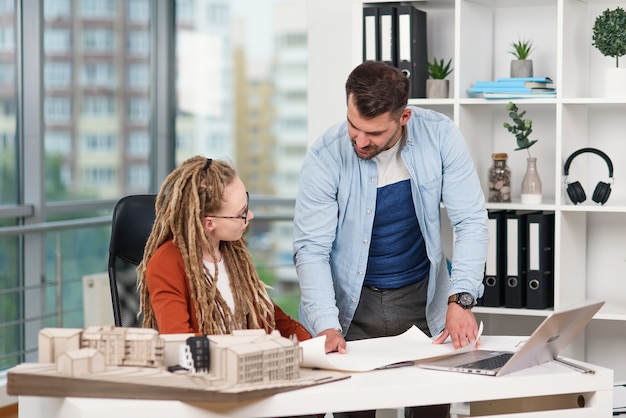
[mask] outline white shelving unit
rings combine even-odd
[[[602,56],[592,45],[592,28],[596,17],[607,8],[626,7],[626,1],[576,0],[427,0],[406,2],[427,12],[428,58],[453,58],[454,71],[451,77],[451,99],[410,99],[411,104],[436,110],[449,116],[463,132],[486,190],[487,172],[492,163],[491,156],[494,152],[506,152],[512,173],[513,202],[509,204],[487,204],[487,209],[542,210],[555,212],[555,292],[554,309],[559,310],[589,300],[605,300],[606,304],[589,325],[584,335],[569,347],[568,356],[615,369],[615,380],[626,380],[626,363],[622,360],[626,347],[626,174],[626,137],[624,130],[626,99],[602,98],[604,68],[614,65],[614,59]],[[520,38],[532,40],[536,48],[531,54],[535,76],[550,76],[555,82],[558,96],[554,99],[523,99],[513,100],[533,121],[533,138],[539,140],[529,151],[538,161],[538,169],[543,185],[543,204],[534,206],[522,205],[520,201],[521,182],[526,166],[526,151],[515,151],[516,140],[501,124],[509,119],[505,107],[508,100],[486,100],[467,97],[467,89],[475,81],[508,77],[510,64],[509,43]],[[325,52],[335,56],[348,53],[351,58],[350,68],[341,60],[323,76],[339,84],[343,82],[352,68],[362,62],[362,6],[396,2],[373,2],[353,0],[351,9],[343,8],[341,18],[350,29],[350,51],[345,50],[345,40],[324,44]],[[478,307],[474,310],[484,323],[488,334],[528,334],[552,311]],[[588,153],[577,156],[570,168],[569,181],[580,181],[587,195],[587,202],[575,206],[568,199],[564,188],[563,165],[568,156],[581,147],[593,147],[604,151],[612,159],[615,180],[609,200],[603,207],[590,200],[598,181],[608,181],[608,168],[600,157]],[[315,40],[324,23],[309,19],[309,36]],[[325,102],[315,96],[309,99],[310,113],[323,107]],[[319,135],[328,125],[309,126],[309,132]],[[334,95],[345,105],[344,91],[333,91]],[[313,87],[320,76],[310,72],[309,77]],[[333,122],[339,121],[345,114],[335,114]],[[328,1],[321,0],[320,8],[329,7]]]

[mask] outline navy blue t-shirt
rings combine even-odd
[[[429,270],[429,261],[427,257],[424,241],[415,212],[412,198],[410,180],[403,180],[377,188],[377,197],[373,231],[371,239],[367,269],[364,284],[384,289],[401,287],[414,283],[427,277]]]

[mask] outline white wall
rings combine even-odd
[[[353,67],[353,50],[352,46],[353,28],[352,8],[354,2],[342,0],[307,0],[308,42],[308,128],[308,144],[312,143],[321,133],[331,125],[345,119],[346,114],[345,95],[344,87],[346,79]]]

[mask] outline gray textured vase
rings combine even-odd
[[[426,79],[426,98],[449,98],[449,80],[435,79]]]
[[[533,64],[532,60],[525,59],[521,60],[512,60],[510,70],[510,76],[514,78],[523,77],[533,77]]]

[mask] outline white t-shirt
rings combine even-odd
[[[217,282],[217,288],[231,310],[233,312],[235,311],[235,307],[233,295],[230,286],[230,282],[228,274],[222,258],[218,263],[219,275]],[[203,260],[204,264],[207,268],[213,277],[215,277],[214,264],[215,263]]]
[[[377,163],[378,180],[377,187],[382,187],[402,181],[410,179],[410,175],[401,156],[402,144],[405,137],[401,137],[392,148],[381,152],[372,159]]]

